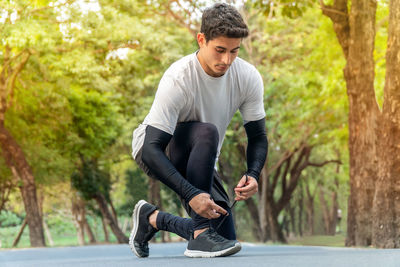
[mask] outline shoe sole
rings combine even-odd
[[[235,246],[219,251],[214,252],[210,252],[195,250],[190,250],[186,249],[186,251],[184,253],[185,256],[193,258],[203,258],[220,257],[229,256],[234,254],[240,251],[241,249],[241,245],[238,241],[236,244],[235,242]]]
[[[129,242],[130,247],[132,251],[137,257],[142,258],[142,256],[137,252],[135,247],[134,244],[134,240],[137,233],[138,227],[140,210],[143,205],[147,203],[146,201],[142,200],[140,200],[135,206],[132,217],[133,228],[130,235]]]

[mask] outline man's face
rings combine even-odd
[[[198,53],[198,59],[206,73],[214,77],[218,77],[224,75],[236,57],[237,57],[241,42],[241,38],[230,38],[223,36],[218,37],[211,40],[207,42],[203,33],[199,33],[197,36],[197,39],[200,49]]]

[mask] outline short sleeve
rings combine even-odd
[[[177,83],[174,79],[168,76],[164,75],[159,84],[152,106],[148,115],[146,118],[145,123],[173,135],[179,116],[181,110],[185,104],[187,100],[181,87]]]
[[[242,115],[243,120],[246,122],[259,120],[265,117],[265,112],[264,107],[263,96],[264,90],[262,78],[258,71],[253,67],[249,74],[247,79],[244,85],[244,92],[243,101],[239,108]]]

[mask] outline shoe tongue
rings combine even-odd
[[[199,234],[198,236],[202,235],[206,235],[213,234],[215,231],[213,229],[209,228],[208,229]]]

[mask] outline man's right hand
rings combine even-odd
[[[211,199],[209,194],[205,193],[200,193],[191,199],[189,202],[190,207],[199,215],[205,218],[212,219],[218,218],[222,215],[227,215],[227,211],[218,205]]]

